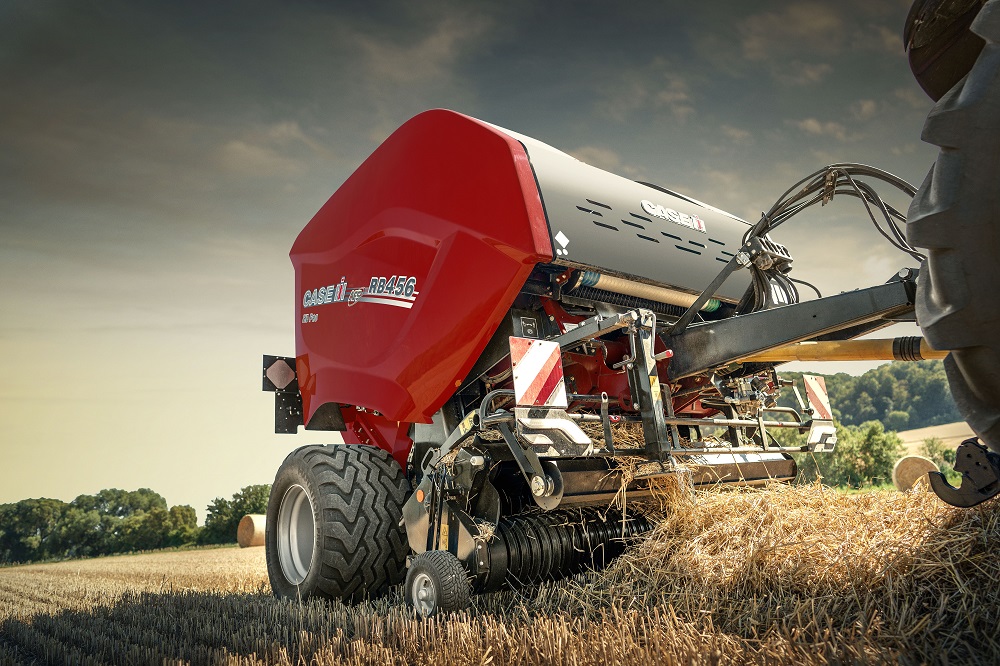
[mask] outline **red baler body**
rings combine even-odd
[[[321,405],[332,402],[379,412],[390,422],[428,422],[465,377],[502,320],[534,266],[553,259],[550,235],[531,167],[522,144],[485,123],[451,111],[433,110],[414,117],[390,136],[329,199],[298,236],[290,254],[296,273],[296,363],[306,425]]]

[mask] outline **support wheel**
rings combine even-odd
[[[410,492],[410,485],[402,470],[389,454],[375,446],[355,445],[304,446],[288,455],[278,471],[271,491],[267,514],[265,544],[269,580],[275,596],[286,598],[322,597],[352,602],[380,595],[403,580],[409,546],[405,531],[401,525],[402,507]]]
[[[442,613],[452,612],[467,609],[470,603],[471,588],[467,575],[460,561],[449,551],[428,551],[418,555],[413,559],[406,577],[405,590],[406,602],[422,617],[427,618]]]

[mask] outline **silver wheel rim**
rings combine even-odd
[[[277,546],[279,562],[284,576],[291,584],[298,585],[305,579],[309,572],[315,547],[315,523],[312,503],[306,490],[301,485],[292,485],[285,493],[281,501],[277,524]]]
[[[418,573],[413,580],[411,591],[414,606],[422,617],[429,617],[434,611],[436,607],[436,591],[433,580],[427,573]]]

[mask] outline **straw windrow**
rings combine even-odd
[[[477,597],[470,612],[423,623],[403,609],[398,590],[387,598],[354,606],[318,601],[300,603],[274,600],[267,587],[262,548],[162,553],[0,569],[0,663],[443,664],[742,664],[921,663],[994,664],[1000,662],[1000,503],[994,500],[972,510],[950,509],[927,492],[872,492],[848,495],[813,485],[691,492],[674,488],[641,508],[658,519],[652,534],[607,569],[522,593],[506,592]]]

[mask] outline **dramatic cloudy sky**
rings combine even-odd
[[[841,2],[538,2],[185,2],[8,0],[0,5],[0,478],[0,502],[41,495],[66,499],[106,487],[153,487],[174,503],[192,503],[203,519],[206,503],[250,483],[268,482],[289,449],[323,437],[272,435],[272,396],[258,391],[261,353],[294,354],[292,270],[286,254],[300,228],[379,142],[406,119],[427,108],[448,107],[527,134],[618,174],[663,184],[745,217],[754,217],[799,177],[833,161],[873,163],[919,184],[935,153],[918,139],[929,104],[910,75],[899,37],[910,0],[845,0]],[[796,258],[796,274],[831,292],[883,282],[908,260],[879,238],[853,201],[816,210],[780,236]]]

